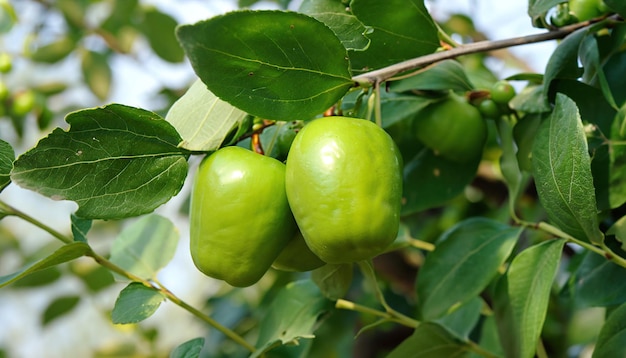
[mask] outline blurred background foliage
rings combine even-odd
[[[66,127],[63,117],[73,110],[115,102],[142,107],[164,115],[174,101],[182,95],[195,78],[174,35],[174,30],[178,23],[197,21],[238,7],[273,8],[297,8],[297,1],[281,0],[263,2],[252,0],[226,1],[54,0],[0,0],[0,138],[12,144],[17,155],[29,148],[54,127]],[[0,357],[44,356],[49,357],[166,357],[171,349],[186,340],[198,336],[207,336],[204,354],[211,357],[229,357],[238,347],[222,335],[210,330],[177,308],[164,305],[155,316],[138,325],[112,326],[109,317],[114,300],[121,287],[108,271],[87,259],[80,259],[68,264],[41,271],[0,291]],[[294,279],[296,274],[272,271],[255,287],[236,290],[216,282],[209,283],[195,271],[188,258],[186,236],[187,190],[159,211],[174,218],[183,238],[174,263],[164,270],[162,281],[177,290],[177,294],[210,313],[218,321],[242,334],[251,332],[281,286]],[[407,236],[430,242],[461,219],[477,215],[507,220],[507,210],[501,210],[507,194],[506,188],[492,170],[499,155],[495,142],[487,151],[477,176],[463,193],[444,206],[414,215],[406,229]],[[316,333],[321,339],[305,342],[314,345],[310,357],[377,357],[411,334],[411,330],[393,325],[385,325],[359,336],[353,353],[354,336],[359,328],[374,322],[372,318],[349,311],[339,311]],[[43,235],[9,219],[0,222],[0,276],[44,256],[60,245]],[[382,255],[375,262],[388,303],[401,311],[414,306],[414,285],[416,270],[424,258],[418,250]],[[461,61],[471,81],[478,87],[486,87],[506,73],[542,71],[511,51],[503,51],[465,56]],[[458,41],[464,43],[487,39],[488,35],[475,27],[472,18],[479,15],[458,13],[455,1],[427,1],[437,21]],[[42,221],[69,232],[69,214],[75,208],[12,188],[1,193],[8,202],[22,201],[24,209],[38,210]],[[123,223],[97,222],[91,232],[94,247],[106,253]],[[375,305],[374,295],[357,272],[347,298],[359,303]],[[531,28],[524,10],[527,2],[520,0],[509,6],[509,15],[529,27],[508,30],[520,35]],[[531,219],[541,214],[533,192],[523,197],[524,217]],[[488,3],[479,6],[483,18],[492,16]],[[556,320],[546,324],[558,334],[560,322]],[[583,342],[590,340],[578,331],[573,339]],[[599,316],[590,311],[584,320],[596,320]],[[400,136],[403,128],[389,128]],[[467,8],[476,7],[477,1],[469,1]],[[494,128],[490,128],[491,141],[495,141]],[[356,318],[360,327],[352,326]]]

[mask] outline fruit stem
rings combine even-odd
[[[257,351],[255,347],[246,342],[244,338],[239,335],[185,302],[160,283],[158,285],[150,281],[135,275],[98,254],[91,247],[90,246],[89,249],[84,255],[91,258],[102,266],[134,282],[138,282],[149,288],[159,292],[172,302],[182,308],[199,318],[251,352]],[[57,231],[40,221],[13,207],[0,200],[0,214],[4,214],[8,216],[16,216],[47,232],[59,240],[66,244],[70,244],[74,242],[72,238]]]
[[[343,299],[338,299],[335,304],[335,308],[340,309],[350,310],[354,311],[368,314],[379,317],[387,321],[392,321],[411,328],[415,328],[419,326],[420,322],[412,319],[405,316],[404,318],[394,316],[388,312],[381,311]]]
[[[555,236],[576,244],[586,249],[604,257],[620,266],[626,268],[626,260],[612,251],[603,241],[599,247],[575,238],[559,229],[545,222],[533,223],[525,222],[521,220],[517,223],[528,228],[538,229]]]
[[[446,51],[434,53],[397,63],[393,65],[372,71],[357,75],[352,78],[356,85],[361,86],[365,83],[375,84],[383,82],[391,78],[400,73],[420,68],[441,61],[454,58],[465,55],[484,52],[517,46],[541,42],[559,39],[563,38],[575,31],[593,24],[600,21],[606,21],[602,19],[594,19],[563,27],[544,33],[511,38],[507,39],[491,41],[483,41],[462,45]],[[615,15],[605,19],[609,21],[613,20],[617,20],[619,16]]]
[[[432,243],[421,240],[410,238],[409,239],[410,246],[430,252],[435,250],[436,246]]]
[[[374,108],[375,120],[377,125],[382,128],[382,118],[381,103],[381,99],[380,82],[377,82],[374,87],[374,91],[376,92]]]
[[[412,327],[414,328],[418,326],[420,322],[401,313],[395,310],[389,306],[385,299],[383,294],[378,285],[374,270],[372,261],[370,260],[359,261],[358,264],[360,269],[365,277],[370,283],[375,293],[376,297],[380,304],[384,307],[385,311],[388,316],[390,320],[404,325],[408,327]]]
[[[260,133],[256,132],[252,135],[251,140],[251,145],[254,151],[255,152],[259,154],[264,155],[265,154],[262,146],[260,138]]]
[[[439,24],[435,20],[435,25],[437,29],[439,39],[444,43],[453,48],[456,48],[462,46],[462,45],[455,41],[448,33],[443,30]]]
[[[420,322],[407,317],[403,318],[395,317],[388,312],[384,312],[343,299],[338,299],[335,304],[335,308],[340,309],[352,310],[353,311],[372,315],[380,318],[384,321],[392,321],[414,329],[420,325]],[[467,346],[468,350],[481,356],[488,358],[497,358],[497,356],[487,351],[471,340],[464,341]]]

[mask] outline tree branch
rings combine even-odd
[[[390,66],[358,75],[352,78],[357,84],[364,87],[368,87],[374,84],[383,82],[400,73],[421,68],[443,60],[452,59],[464,55],[490,51],[517,46],[548,41],[552,40],[561,39],[578,30],[589,26],[600,21],[604,20],[604,18],[599,18],[571,25],[544,33],[493,41],[481,41],[460,46],[443,52],[439,52],[400,62]],[[616,15],[607,18],[615,20],[620,18]]]

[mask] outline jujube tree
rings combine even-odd
[[[65,245],[44,258],[0,279],[2,287],[41,271],[86,255],[129,284],[120,293],[112,312],[113,323],[136,323],[150,316],[165,299],[194,314],[237,345],[236,352],[205,346],[205,356],[318,357],[359,352],[360,337],[390,334],[397,338],[390,347],[376,346],[389,357],[426,356],[540,357],[561,356],[593,344],[595,358],[625,355],[622,323],[626,317],[626,264],[624,130],[626,91],[623,81],[626,4],[618,0],[590,1],[531,0],[528,7],[529,18],[543,33],[504,40],[458,43],[455,39],[471,36],[471,23],[436,23],[421,0],[304,0],[297,11],[241,10],[175,28],[170,18],[152,10],[143,10],[139,26],[158,55],[174,63],[183,57],[171,44],[178,40],[198,78],[163,115],[119,103],[67,113],[67,129],[57,128],[16,159],[11,144],[0,140],[0,186],[17,185],[57,200],[72,200],[79,205],[72,217],[72,236],[61,233],[0,201],[0,217],[18,216],[48,231]],[[150,213],[179,193],[186,180],[195,180],[191,201],[191,255],[200,271],[231,286],[255,286],[267,300],[241,315],[250,319],[224,324],[184,301],[159,282],[156,273],[170,261],[177,238],[170,220]],[[496,77],[482,62],[490,50],[549,40],[560,41],[543,74],[521,72],[505,79]],[[143,216],[117,238],[110,253],[99,253],[89,244],[89,229],[95,220],[119,220]],[[201,355],[204,337],[183,343],[171,353],[175,357]],[[12,111],[17,118],[36,108],[35,97],[22,98],[4,100],[26,108]],[[85,52],[84,66],[107,73],[101,54]],[[576,318],[589,307],[601,324],[587,327]],[[206,156],[194,178],[188,177],[191,156]],[[171,30],[161,43],[151,35],[162,22]],[[135,21],[122,12],[102,26]],[[81,27],[79,19],[68,17],[68,22]],[[100,93],[96,83],[89,82],[95,94]],[[108,38],[122,51],[123,44]]]

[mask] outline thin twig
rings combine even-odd
[[[149,288],[161,293],[172,302],[182,308],[204,321],[219,331],[251,352],[255,352],[256,348],[250,344],[242,337],[235,332],[229,329],[202,312],[188,304],[177,296],[164,286],[155,284],[149,280],[139,277],[119,266],[102,256],[93,251],[90,247],[85,256],[90,257],[100,265],[134,282],[140,283]],[[40,228],[49,233],[59,240],[66,244],[70,244],[74,242],[72,238],[57,231],[36,219],[1,201],[0,202],[0,213],[11,216],[16,216]]]
[[[383,68],[358,75],[353,77],[353,81],[362,86],[367,87],[373,84],[380,83],[385,81],[400,73],[420,68],[441,61],[454,58],[465,55],[482,52],[486,52],[505,48],[553,40],[560,39],[565,37],[575,31],[602,20],[601,19],[582,22],[544,33],[511,38],[507,39],[491,41],[482,41],[464,45],[445,51],[431,54],[408,60]],[[618,19],[612,17],[609,19]]]

